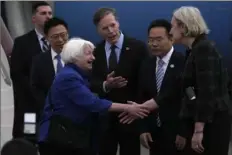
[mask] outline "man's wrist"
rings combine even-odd
[[[103,84],[103,90],[106,94],[107,93],[111,90],[107,87],[106,81],[104,81]]]

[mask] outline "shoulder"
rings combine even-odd
[[[153,65],[155,65],[156,61],[156,57],[154,56],[149,56],[151,55],[147,56],[143,59],[141,63],[141,66],[140,70],[145,71],[146,71],[146,69]]]
[[[126,36],[124,36],[124,39],[126,42],[135,46],[146,46],[146,44],[142,41],[132,37]]]
[[[56,79],[56,80],[61,81],[73,81],[78,80],[76,81],[80,80],[84,80],[83,79],[80,73],[79,74],[76,70],[69,66],[65,65],[65,66],[59,74],[57,74]]]
[[[203,54],[216,54],[217,50],[214,43],[211,41],[207,39],[199,41],[193,48],[192,51],[194,55]]]
[[[15,42],[23,42],[27,41],[36,36],[36,34],[35,30],[32,30],[27,33],[23,35],[19,36],[15,38]]]
[[[174,58],[180,61],[185,61],[185,57],[183,53],[181,52],[177,52],[179,51],[174,50],[172,55],[174,56],[172,57],[176,57]]]

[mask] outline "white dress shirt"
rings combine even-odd
[[[163,66],[162,66],[164,70],[164,75],[166,72],[167,68],[169,64],[170,59],[174,50],[173,46],[170,51],[163,57],[161,59],[163,60],[164,64]],[[156,62],[156,73],[158,68],[158,63],[160,59],[161,58],[157,57]]]
[[[44,53],[43,48],[43,41],[41,39],[45,37],[39,32],[39,31],[35,29],[35,31],[37,35],[38,40],[40,44],[41,49]],[[47,40],[47,45],[49,45],[49,42]]]

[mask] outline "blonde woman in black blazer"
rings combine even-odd
[[[231,102],[229,94],[231,88],[229,88],[229,79],[227,70],[223,64],[222,56],[219,53],[212,42],[207,39],[207,35],[209,32],[208,28],[199,10],[194,7],[181,7],[174,11],[171,23],[172,25],[171,33],[176,43],[184,44],[190,51],[190,52],[186,60],[182,83],[183,97],[182,109],[180,115],[182,119],[183,123],[184,134],[190,142],[191,149],[188,150],[187,155],[203,154],[204,155],[228,155],[230,135],[230,114],[229,114]]]

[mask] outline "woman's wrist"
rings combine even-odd
[[[204,129],[204,124],[206,123],[200,122],[196,122],[195,125],[194,133],[202,133]]]

